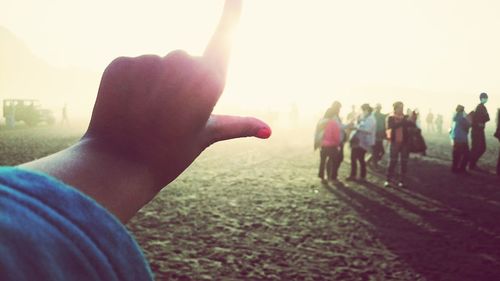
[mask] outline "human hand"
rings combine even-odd
[[[254,136],[267,139],[271,133],[270,127],[260,120],[249,117],[223,116],[211,114],[224,88],[230,49],[229,36],[240,17],[242,0],[227,0],[218,26],[202,57],[193,57],[182,51],[174,51],[163,57],[149,55],[133,58],[122,57],[114,60],[107,68],[103,75],[89,128],[82,141],[93,143],[127,160],[143,163],[154,175],[159,188],[165,186],[186,169],[204,149],[215,142],[240,137]]]
[[[239,137],[252,136],[267,138],[272,132],[265,123],[254,118],[212,115],[212,111],[224,88],[230,49],[229,39],[231,31],[240,16],[242,0],[226,0],[221,20],[202,57],[192,57],[182,51],[175,51],[163,57],[149,55],[135,58],[119,58],[112,62],[104,72],[88,130],[79,142],[68,148],[51,155],[20,165],[23,168],[48,174],[75,188],[91,197],[111,212],[125,224],[138,210],[153,199],[159,191],[184,171],[204,149],[215,142]]]

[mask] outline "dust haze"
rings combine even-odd
[[[500,4],[485,0],[472,3],[450,1],[392,1],[340,3],[317,1],[312,5],[304,1],[255,1],[246,1],[243,16],[236,36],[226,90],[215,110],[216,113],[256,116],[271,124],[275,133],[292,129],[311,130],[329,105],[336,99],[343,104],[342,115],[346,115],[354,104],[357,109],[363,103],[382,103],[384,113],[390,112],[393,101],[403,101],[407,108],[418,109],[423,119],[429,111],[443,116],[447,127],[457,103],[464,105],[467,111],[473,110],[482,91],[490,95],[488,110],[492,116],[500,104],[500,86],[498,82],[500,61],[498,36]],[[151,53],[164,56],[169,50],[182,48],[195,55],[201,52],[215,25],[223,1],[204,2],[191,0],[180,3],[148,1],[140,5],[135,3],[111,1],[105,5],[97,1],[82,3],[58,1],[43,3],[29,0],[0,2],[0,99],[38,99],[43,107],[52,110],[58,119],[66,103],[69,119],[88,123],[104,67],[115,57],[123,55],[132,56]],[[201,8],[193,12],[193,4]],[[113,11],[120,6],[119,15]],[[111,22],[108,15],[116,15]]]

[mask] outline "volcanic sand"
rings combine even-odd
[[[158,280],[367,280],[500,280],[500,182],[495,175],[477,174],[457,176],[450,173],[449,164],[442,160],[451,152],[445,136],[442,143],[430,143],[434,148],[429,150],[437,157],[413,157],[410,163],[410,179],[408,188],[383,188],[383,169],[371,169],[366,183],[322,184],[317,177],[318,153],[313,153],[311,145],[288,144],[281,139],[264,142],[245,140],[220,144],[208,149],[189,169],[137,215],[128,225],[144,249]],[[340,170],[341,180],[349,174],[349,164],[344,162]]]
[[[457,176],[449,172],[449,160],[450,148],[446,136],[429,137],[429,157],[412,157],[410,164],[410,179],[408,188],[383,188],[383,169],[369,169],[368,183],[322,184],[317,177],[318,152],[314,153],[310,144],[277,134],[268,141],[248,139],[217,144],[207,150],[180,177],[161,192],[158,197],[141,210],[127,225],[144,251],[158,280],[472,280],[500,280],[500,182],[496,175],[475,173],[468,176]],[[0,165],[13,165],[34,159],[67,147],[76,141],[81,132],[62,132],[52,129],[0,130]],[[491,170],[498,154],[498,142],[490,141],[488,151],[480,163]],[[345,161],[340,170],[341,179],[348,175],[350,165]]]

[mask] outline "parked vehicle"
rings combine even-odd
[[[3,102],[3,117],[5,118],[7,126],[12,127],[14,126],[16,122],[22,121],[29,126],[35,126],[44,123],[52,126],[55,122],[55,118],[53,113],[51,110],[43,108],[38,100],[30,99],[4,99]]]

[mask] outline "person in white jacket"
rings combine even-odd
[[[372,113],[373,109],[369,104],[364,104],[361,106],[362,112],[362,117],[358,123],[352,136],[350,140],[351,150],[351,171],[350,176],[345,180],[352,181],[356,180],[357,170],[357,164],[359,161],[360,167],[360,180],[365,182],[366,178],[366,165],[365,158],[366,152],[370,151],[375,143],[376,137],[376,121]]]

